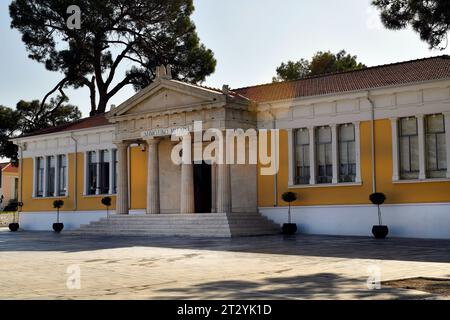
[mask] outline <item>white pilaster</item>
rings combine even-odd
[[[33,166],[34,170],[33,179],[33,197],[36,197],[37,195],[37,188],[38,176],[37,159],[39,158],[35,157],[33,159]]]
[[[354,121],[355,137],[355,151],[356,171],[355,182],[359,184],[362,180],[361,173],[361,156],[360,129],[360,122],[359,121],[355,122]]]
[[[309,133],[309,138],[310,158],[310,184],[312,185],[316,184],[316,163],[315,158],[316,154],[315,141],[315,132],[314,127],[308,127]]]
[[[288,135],[288,185],[293,187],[294,183],[295,169],[294,163],[295,156],[295,150],[293,129],[287,129]]]
[[[88,166],[89,162],[89,153],[90,152],[86,151],[84,153],[84,187],[83,185],[84,194],[87,195],[89,194],[89,189],[88,191],[89,185],[89,170]]]
[[[116,210],[117,214],[129,214],[129,202],[128,179],[128,144],[124,142],[116,142],[117,147],[118,167],[117,195],[116,200]]]
[[[195,213],[194,191],[193,167],[191,153],[192,155],[192,148],[190,134],[183,137],[182,142],[183,151],[182,152],[181,177],[181,181],[180,208],[181,213]]]
[[[446,112],[444,113],[445,121],[445,126],[446,146],[446,152],[447,170],[447,178],[450,178],[450,112]]]
[[[147,142],[148,148],[147,171],[147,214],[160,214],[160,201],[159,178],[159,155],[158,151],[159,139],[148,139]]]
[[[424,119],[424,115],[417,115],[418,137],[419,159],[419,179],[426,179],[426,171],[425,144],[425,140]]]
[[[392,168],[393,172],[392,179],[394,181],[399,181],[400,177],[399,176],[399,157],[398,136],[398,118],[394,117],[395,118],[390,118],[391,122],[392,144]]]
[[[332,139],[332,181],[333,185],[338,183],[339,172],[338,167],[339,169],[338,148],[338,142],[337,125],[335,124],[331,124],[330,127],[331,127]]]

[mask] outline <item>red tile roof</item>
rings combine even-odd
[[[26,137],[40,135],[60,132],[77,130],[111,125],[107,119],[106,120],[105,114],[101,114],[94,116],[85,118],[66,124],[37,131],[27,134],[26,134],[19,137]]]
[[[2,172],[14,173],[18,173],[18,167],[14,166],[10,163],[9,163],[4,167],[2,168]]]
[[[434,57],[371,67],[359,70],[314,76],[292,81],[265,84],[231,90],[229,94],[242,96],[256,102],[263,102],[317,96],[336,93],[342,93],[361,90],[365,90],[397,85],[409,84],[433,80],[450,79],[450,57],[446,55]],[[26,137],[68,131],[104,126],[110,125],[104,114],[86,118],[67,124],[37,131],[20,137]],[[198,86],[206,89],[223,92],[219,89],[202,86]]]
[[[250,87],[235,89],[233,91],[257,102],[264,102],[315,96],[337,93],[341,93],[362,90],[397,85],[450,78],[450,57],[445,55],[436,57],[422,59],[390,64],[378,66],[352,71],[308,77],[298,80],[254,86]]]

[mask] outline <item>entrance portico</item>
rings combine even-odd
[[[244,164],[239,165],[219,164],[210,161],[202,166],[190,160],[193,152],[192,142],[196,139],[192,131],[187,133],[193,138],[180,140],[182,144],[181,163],[175,164],[170,157],[176,144],[181,143],[171,141],[171,132],[181,128],[192,128],[195,121],[201,121],[204,130],[212,128],[224,133],[226,129],[247,129],[256,127],[256,115],[251,109],[249,101],[243,97],[231,94],[225,86],[223,91],[191,85],[172,79],[167,76],[161,76],[151,85],[111,111],[107,118],[116,126],[116,143],[118,152],[117,187],[117,214],[128,214],[130,206],[129,173],[130,162],[128,156],[130,145],[140,145],[143,152],[147,152],[147,172],[138,173],[146,176],[146,208],[142,208],[148,214],[171,213],[191,214],[196,212],[196,200],[198,212],[204,211],[221,213],[242,212],[256,212],[256,165]],[[223,138],[222,159],[227,159],[228,153]],[[233,198],[233,189],[236,194],[247,195]],[[202,201],[206,201],[202,207],[197,204]],[[237,174],[234,179],[232,166]],[[210,183],[210,187],[204,188],[205,183]],[[202,198],[204,192],[209,193]],[[139,189],[139,194],[145,191]]]

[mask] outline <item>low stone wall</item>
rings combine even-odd
[[[5,227],[12,223],[14,218],[14,214],[12,213],[0,213],[0,227]]]

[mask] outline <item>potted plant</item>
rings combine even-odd
[[[4,211],[12,211],[13,213],[13,222],[8,225],[9,229],[11,232],[15,232],[19,230],[19,226],[18,219],[16,219],[16,213],[18,210],[18,206],[21,206],[21,203],[20,203],[15,200],[11,200],[8,204],[4,209]]]
[[[376,239],[383,239],[387,236],[389,231],[387,226],[382,223],[381,209],[380,206],[381,205],[385,202],[386,198],[386,196],[382,193],[378,193],[378,192],[370,195],[369,199],[373,204],[377,205],[378,211],[378,220],[379,224],[374,226],[373,225],[372,232],[373,234]]]
[[[284,223],[282,227],[283,234],[291,235],[296,233],[297,231],[297,225],[291,221],[291,203],[297,200],[297,196],[295,193],[291,192],[286,192],[282,194],[282,197],[283,201],[287,202],[289,206],[288,211],[288,223]]]
[[[105,197],[101,199],[101,203],[105,206],[106,206],[107,213],[107,217],[109,217],[109,208],[111,205],[111,201],[112,203],[111,197]]]
[[[59,222],[61,221],[59,219],[59,214],[60,208],[64,205],[64,201],[62,200],[56,200],[53,202],[53,206],[57,211],[57,222],[53,224],[53,230],[57,233],[61,232],[63,230],[64,226],[64,224]]]

